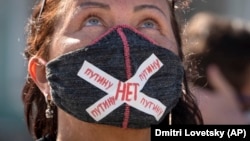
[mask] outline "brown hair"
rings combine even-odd
[[[46,4],[42,10],[42,13],[39,18],[40,11],[43,4],[42,1],[35,5],[32,15],[28,24],[27,25],[27,46],[25,51],[25,55],[28,61],[32,56],[36,55],[41,57],[46,60],[48,55],[48,49],[51,43],[52,38],[55,31],[55,24],[57,24],[61,14],[57,14],[60,8],[60,2],[63,0],[46,0]],[[55,114],[53,119],[46,119],[45,114],[46,105],[45,100],[43,95],[39,89],[29,75],[28,76],[25,85],[22,92],[22,97],[24,105],[24,109],[28,128],[30,132],[34,137],[36,139],[40,138],[44,136],[49,135],[51,140],[56,140],[57,130],[57,109],[54,107]],[[181,98],[179,102],[172,112],[173,117],[173,124],[190,124],[203,123],[198,108],[190,94],[187,85],[186,80],[184,80],[184,83],[187,94],[183,94],[183,98]],[[177,43],[179,47],[179,55],[183,60],[183,56],[181,46],[181,37],[180,37],[178,24],[177,24],[174,12],[176,2],[177,1],[173,0],[171,10],[172,8],[172,25]],[[161,124],[168,124],[168,119],[167,117]],[[178,3],[180,3],[185,0],[178,0]]]
[[[59,8],[59,4],[61,0],[46,0],[46,6],[42,9],[42,13],[43,14],[39,15],[43,2],[37,3],[33,10],[31,17],[27,25],[27,35],[26,48],[24,52],[28,62],[31,57],[36,55],[42,57],[47,60],[48,53],[48,49],[50,45],[54,31],[55,30],[54,26],[57,20],[57,9]],[[53,106],[55,114],[53,119],[47,119],[45,116],[46,104],[45,99],[43,95],[32,79],[28,74],[26,82],[22,92],[22,99],[24,104],[24,108],[27,125],[31,134],[37,139],[49,133],[51,139],[55,140],[56,136],[57,128],[57,110]]]

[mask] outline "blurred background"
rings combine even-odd
[[[0,141],[30,141],[32,140],[28,132],[23,114],[23,107],[21,99],[21,92],[26,76],[26,70],[27,64],[22,54],[25,46],[25,25],[27,21],[32,9],[32,5],[37,1],[33,0],[0,0]],[[250,0],[193,0],[189,11],[185,13],[187,22],[195,13],[201,12],[209,12],[230,18],[236,18],[246,20],[250,20]]]

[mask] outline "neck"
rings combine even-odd
[[[98,140],[105,141],[150,141],[150,128],[142,129],[127,129],[111,126],[96,124],[84,122],[77,119],[66,113],[61,110],[58,110],[59,117],[58,122],[58,134],[57,141],[67,141],[71,140],[78,141],[100,141]]]

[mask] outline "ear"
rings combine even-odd
[[[44,94],[45,98],[49,98],[47,99],[51,100],[50,93],[50,88],[48,82],[46,78],[46,69],[45,71],[46,60],[45,62],[42,58],[36,57],[32,57],[29,61],[28,67],[28,71],[32,79],[36,84],[42,93]]]

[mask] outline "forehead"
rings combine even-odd
[[[170,13],[170,5],[169,0],[67,0],[66,3],[64,3],[67,10],[71,9],[71,10],[73,13],[79,9],[81,9],[85,2],[86,3],[102,3],[100,4],[108,5],[111,9],[115,9],[115,7],[119,7],[119,9],[127,9],[135,7],[141,5],[152,5],[160,9],[165,13]],[[65,12],[67,13],[70,12],[66,10]],[[126,11],[121,11],[124,12],[128,12]]]
[[[165,4],[169,4],[169,0],[67,0],[73,2],[73,3],[77,3],[92,2],[97,2],[113,4],[119,4],[123,5],[130,4],[135,5],[133,4],[145,3],[158,4],[162,4],[160,5],[164,4],[167,5]]]

